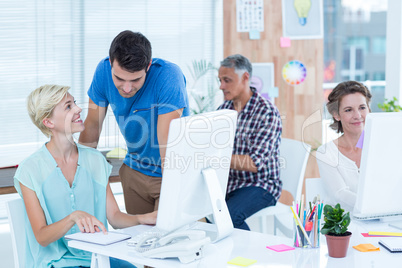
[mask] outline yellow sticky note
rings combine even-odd
[[[356,246],[354,246],[352,247],[359,251],[363,252],[380,251],[380,249],[369,243],[367,244],[360,244]]]
[[[231,264],[245,267],[255,263],[258,261],[256,260],[254,260],[241,257],[237,257],[233,259],[228,262],[228,264]]]
[[[371,235],[375,235],[379,236],[377,235],[384,236],[402,236],[402,233],[398,232],[381,232],[373,231],[369,231],[368,234]]]
[[[127,150],[123,149],[118,147],[119,148],[115,148],[107,153],[106,156],[108,158],[120,159],[124,159],[127,153]]]

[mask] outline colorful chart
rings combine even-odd
[[[305,80],[307,73],[307,71],[304,65],[299,61],[294,60],[296,61],[291,61],[285,64],[282,70],[282,75],[284,80],[290,85],[297,85],[301,83]]]

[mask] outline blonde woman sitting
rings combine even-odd
[[[37,151],[22,162],[17,169],[14,179],[15,187],[24,201],[27,214],[27,221],[26,267],[90,267],[91,253],[69,247],[64,236],[71,233],[80,232],[102,232],[107,233],[107,219],[114,228],[122,228],[139,224],[156,224],[156,212],[142,215],[129,215],[121,212],[118,207],[108,181],[112,168],[99,151],[73,142],[73,133],[84,131],[84,125],[80,116],[81,108],[76,105],[73,97],[68,93],[69,87],[54,85],[46,85],[36,89],[28,96],[27,103],[29,115],[33,122],[50,140]],[[111,259],[111,267],[135,267],[131,264],[116,259]]]

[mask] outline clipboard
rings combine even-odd
[[[115,232],[108,232],[107,234],[103,234],[103,232],[90,233],[86,233],[78,232],[77,233],[66,235],[65,238],[70,240],[74,240],[91,243],[101,245],[107,245],[126,240],[131,238],[131,235],[123,233]]]

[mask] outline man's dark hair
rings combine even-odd
[[[118,34],[114,39],[111,44],[109,52],[109,58],[112,65],[116,59],[120,67],[127,71],[131,72],[135,72],[143,70],[147,68],[152,58],[152,50],[151,45],[149,41],[145,36],[138,32],[134,32],[127,30]]]

